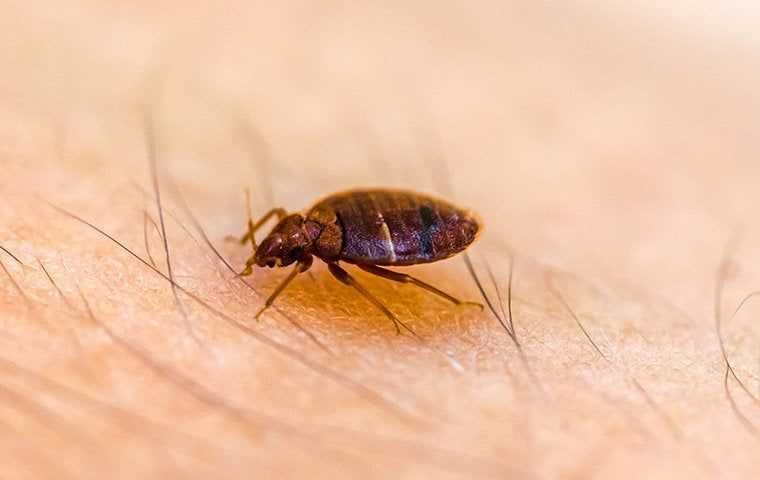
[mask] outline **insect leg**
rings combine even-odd
[[[358,267],[370,273],[396,282],[412,284],[428,291],[448,301],[457,305],[473,305],[483,309],[483,305],[476,302],[463,301],[433,286],[407,274],[397,272],[374,265],[367,265],[357,264]]]
[[[263,216],[254,224],[249,212],[248,225],[248,230],[239,240],[240,244],[244,245],[250,241],[253,249],[255,251],[257,246],[255,240],[254,234],[271,218],[276,215],[279,221],[287,215],[287,212],[282,208],[274,208],[268,212]]]
[[[309,269],[312,263],[311,257],[305,257],[303,260],[299,261],[284,280],[279,284],[275,290],[267,299],[264,305],[257,313],[254,318],[258,320],[265,310],[271,306],[280,294],[299,273],[302,273]]]
[[[253,253],[253,255],[247,260],[245,269],[237,275],[240,276],[247,276],[251,274],[255,260],[255,254],[257,247],[255,240],[255,232],[273,216],[277,216],[279,221],[287,215],[287,213],[283,208],[275,208],[269,211],[254,224],[251,218],[250,207],[250,202],[248,208],[248,230],[239,240],[234,238],[232,239],[239,241],[241,245],[245,245],[249,241],[251,242]],[[246,193],[248,196],[248,192],[246,189]]]
[[[375,297],[360,284],[345,270],[336,263],[328,263],[328,268],[332,275],[341,282],[356,289],[357,291],[385,314],[393,323],[396,329],[397,334],[401,334],[400,326],[402,327],[416,337],[419,338],[413,330],[402,322],[386,307]]]

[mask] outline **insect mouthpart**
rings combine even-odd
[[[281,266],[281,262],[279,258],[273,257],[266,257],[264,258],[259,258],[256,263],[260,267],[264,267],[273,268],[276,266]]]

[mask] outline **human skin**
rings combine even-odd
[[[0,261],[0,388],[0,461],[6,478],[753,478],[759,469],[760,385],[755,302],[731,316],[743,298],[760,286],[755,208],[760,199],[757,124],[760,59],[743,15],[725,11],[708,19],[636,6],[594,7],[578,1],[561,7],[524,2],[451,5],[410,1],[384,6],[230,4],[224,9],[200,2],[140,3],[118,8],[97,2],[20,6],[7,1],[0,22],[0,192]],[[512,339],[489,308],[455,307],[419,290],[347,268],[423,339],[397,334],[389,320],[316,261],[257,323],[253,316],[288,271],[264,269],[241,282],[210,247],[239,272],[252,252],[224,237],[243,233],[246,219],[244,188],[250,188],[254,216],[277,205],[298,212],[332,191],[367,185],[402,187],[433,193],[479,212],[486,229],[469,253],[495,314],[506,317],[511,282]],[[466,300],[484,301],[461,256],[404,270]],[[153,151],[163,208],[159,211],[150,166]],[[162,215],[175,286],[172,290],[162,236]],[[115,237],[132,254],[70,213]]]

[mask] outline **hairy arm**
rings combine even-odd
[[[2,80],[0,119],[0,262],[0,457],[9,478],[157,477],[247,478],[253,473],[284,478],[449,478],[736,477],[756,471],[760,413],[754,296],[734,315],[742,299],[760,285],[755,268],[756,138],[746,127],[755,123],[758,104],[746,95],[760,75],[756,56],[730,38],[665,27],[643,14],[623,21],[620,13],[591,11],[579,4],[561,11],[518,2],[509,13],[485,3],[465,12],[418,3],[402,8],[310,11],[249,9],[232,16],[185,2],[161,12],[136,7],[127,13],[71,7],[54,20],[32,6],[18,11],[25,23],[6,26],[0,54],[10,68]],[[445,195],[480,212],[487,231],[471,251],[473,276],[461,257],[407,271],[461,298],[489,303],[485,310],[451,306],[426,292],[351,270],[357,278],[420,336],[398,335],[386,317],[353,290],[335,281],[320,263],[296,280],[258,322],[253,317],[287,271],[257,271],[248,279],[235,278],[251,251],[224,238],[243,233],[246,217],[243,189],[250,188],[255,216],[275,207],[298,210],[331,191],[362,185],[403,186]],[[202,40],[190,26],[204,17]]]

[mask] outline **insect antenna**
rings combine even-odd
[[[257,244],[255,239],[253,218],[252,211],[252,204],[251,199],[250,188],[246,187],[244,191],[246,199],[246,209],[248,229],[248,236],[254,252],[255,252],[257,248]]]

